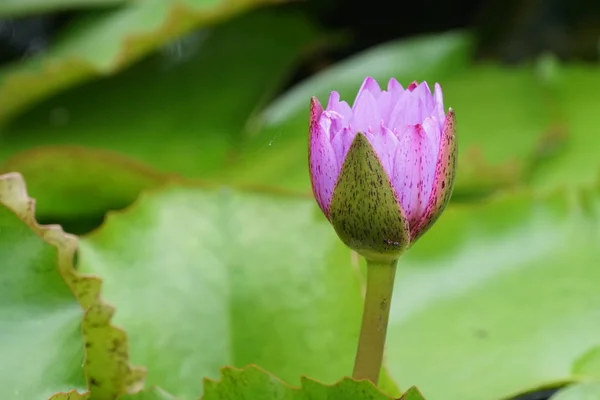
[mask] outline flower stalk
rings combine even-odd
[[[426,82],[412,82],[406,89],[394,78],[389,80],[386,91],[372,78],[366,77],[352,106],[342,100],[337,92],[331,92],[327,106],[323,108],[316,97],[311,98],[308,155],[311,184],[317,203],[343,243],[367,259],[367,288],[360,336],[353,375],[354,379],[367,379],[377,385],[382,363],[397,260],[437,221],[450,200],[456,171],[457,147],[454,110],[445,110],[441,86],[435,83],[432,91]]]
[[[367,379],[377,385],[382,364],[389,316],[396,270],[396,261],[390,262],[377,262],[367,261],[367,287],[364,305],[362,323],[353,374],[353,379]]]

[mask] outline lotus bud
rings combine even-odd
[[[361,87],[351,108],[336,92],[332,92],[325,111],[315,96],[311,99],[310,114],[309,162],[313,193],[319,206],[343,242],[368,260],[379,261],[394,261],[437,220],[449,201],[453,187],[456,165],[455,115],[452,109],[445,113],[441,87],[436,83],[432,93],[427,83],[412,83],[405,89],[392,77],[386,90],[382,90],[373,78],[367,77]]]

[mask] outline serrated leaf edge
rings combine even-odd
[[[391,400],[395,400],[383,392],[371,382],[367,380],[358,380],[348,377],[344,377],[332,384],[325,384],[314,379],[304,376],[301,377],[301,385],[297,386],[291,385],[264,369],[254,364],[250,364],[242,368],[238,368],[230,366],[227,366],[220,369],[220,377],[217,379],[204,378],[203,380],[205,385],[210,382],[216,385],[223,383],[224,380],[229,371],[239,373],[249,370],[254,370],[267,375],[273,379],[278,381],[283,385],[291,389],[292,390],[299,391],[303,390],[306,381],[314,382],[325,387],[334,387],[346,381],[364,382],[369,385],[370,385],[383,396]],[[202,400],[206,397],[204,393],[200,399]],[[405,397],[403,396],[396,400],[401,400]]]
[[[78,240],[76,236],[64,232],[60,225],[40,225],[35,218],[35,200],[28,196],[25,182],[21,174],[13,172],[0,176],[0,202],[13,212],[41,238],[46,242],[57,249],[57,265],[60,273],[83,309],[82,328],[84,332],[84,341],[86,340],[85,329],[86,323],[90,323],[89,317],[93,311],[100,311],[104,314],[109,316],[104,327],[125,337],[124,348],[128,360],[128,348],[125,331],[109,324],[114,313],[114,308],[103,301],[100,293],[102,282],[99,277],[81,274],[74,269],[74,261],[78,246]],[[146,372],[145,368],[128,365],[125,384],[117,395],[135,393],[141,390],[144,384]],[[88,392],[80,394],[75,391],[65,392],[69,394],[76,393],[84,398],[91,393],[90,384],[88,351],[86,347],[85,352],[84,369],[88,386]],[[53,397],[63,393],[56,393]]]
[[[49,398],[48,400],[88,400],[90,395],[90,392],[80,393],[75,390],[71,390],[73,391],[65,392],[60,392],[56,393]]]

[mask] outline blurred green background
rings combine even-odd
[[[470,0],[393,3],[384,1],[158,0],[0,0],[0,173],[21,172],[41,223],[57,223],[80,237],[77,269],[103,277],[103,296],[117,309],[114,322],[128,333],[131,362],[149,368],[146,389],[134,398],[194,398],[202,394],[202,377],[217,378],[221,366],[255,363],[294,385],[302,374],[330,383],[350,373],[360,314],[361,263],[340,244],[311,199],[307,165],[308,100],[314,94],[324,102],[332,89],[351,101],[365,76],[371,75],[383,82],[393,76],[405,85],[416,79],[441,82],[447,105],[457,111],[459,166],[452,203],[438,223],[401,260],[391,318],[386,361],[389,387],[417,385],[429,400],[498,400],[524,394],[518,400],[544,400],[565,384],[600,380],[600,131],[600,3],[581,0]],[[77,307],[55,316],[68,290],[38,276],[40,264],[52,269],[55,261],[40,244],[28,248],[35,234],[13,232],[20,224],[7,218],[0,226],[0,254],[6,265],[0,283],[28,287],[34,276],[43,296],[35,299],[36,314],[23,313],[25,289],[0,293],[0,354],[9,354],[0,382],[16,398],[41,398],[59,390],[85,389],[82,340],[74,328],[83,317]],[[593,383],[565,390],[555,398],[577,400],[587,391],[600,398],[599,386]],[[30,321],[48,321],[45,330],[19,322],[25,314]],[[114,393],[125,394],[125,373],[121,370],[122,385],[111,386]],[[61,364],[53,374],[42,373],[39,366]],[[16,378],[15,362],[28,376]],[[48,350],[48,346],[59,346],[66,356]],[[33,275],[14,275],[19,267]],[[27,356],[10,349],[28,348]]]

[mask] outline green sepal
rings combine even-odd
[[[406,392],[397,400],[425,400],[425,399],[421,393],[417,388],[413,386]]]
[[[335,187],[330,205],[330,213],[329,218],[337,234],[346,245],[368,259],[377,262],[397,260],[402,252],[408,247],[410,235],[407,220],[399,204],[388,176],[373,148],[364,134],[358,133],[352,143],[341,170]]]

